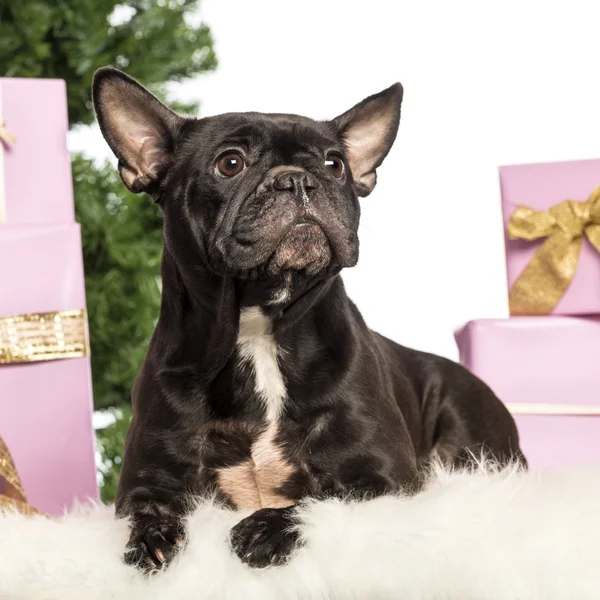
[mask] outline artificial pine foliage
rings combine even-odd
[[[107,65],[117,66],[142,82],[161,98],[165,98],[166,84],[184,80],[215,68],[216,60],[210,30],[198,18],[199,0],[0,0],[0,77],[60,78],[66,80],[70,127],[87,125],[95,121],[90,96],[90,85],[95,69]],[[124,437],[131,415],[129,393],[142,360],[157,317],[160,298],[161,219],[159,210],[149,198],[128,193],[112,166],[98,164],[82,155],[73,155],[72,160],[77,221],[81,224],[92,356],[95,409],[109,409],[115,423],[97,432],[103,500],[113,500]],[[169,104],[183,113],[196,113],[197,105]]]
[[[125,188],[115,168],[107,163],[98,169],[90,159],[74,154],[72,164],[76,213],[82,232],[89,325],[91,334],[95,408],[106,408],[128,403],[132,383],[138,371],[158,315],[160,300],[160,266],[162,251],[162,221],[159,208],[146,195],[135,195]]]
[[[195,24],[199,4],[197,0],[41,0],[0,0],[0,77],[39,77],[64,79],[67,83],[69,118],[71,125],[93,123],[94,117],[91,102],[90,87],[94,70],[105,65],[113,65],[124,70],[160,96],[166,82],[180,81],[214,68],[216,63],[210,31],[205,24]]]

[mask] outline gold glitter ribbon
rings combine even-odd
[[[28,503],[26,497],[23,487],[12,458],[8,449],[1,437],[0,440],[0,483],[4,484],[0,489],[0,512],[14,510],[26,515],[41,515],[43,514]]]
[[[0,141],[3,141],[7,143],[13,144],[17,141],[14,135],[13,135],[7,130],[5,121],[0,118]]]
[[[532,258],[509,291],[510,315],[546,315],[551,313],[567,290],[575,273],[583,241],[584,234],[595,249],[600,253],[600,185],[585,202],[566,200],[545,211],[538,212],[523,206],[518,207],[510,218],[507,227],[510,239],[522,239],[530,241],[547,238],[537,250]]]
[[[0,318],[0,364],[8,364],[25,363],[82,357],[90,355],[86,314],[85,310],[67,310],[55,312],[34,314],[27,314]]]

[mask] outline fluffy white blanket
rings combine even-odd
[[[307,543],[286,566],[255,571],[241,564],[228,548],[228,531],[243,516],[205,502],[189,520],[190,543],[171,568],[146,579],[121,562],[127,535],[127,523],[114,520],[109,507],[75,511],[58,520],[29,519],[13,514],[0,518],[0,599],[5,600],[162,600],[171,599],[294,600],[304,599],[499,600],[583,600],[600,598],[600,467],[549,473],[523,473],[511,468],[499,472],[483,466],[472,473],[435,470],[425,491],[414,498],[384,497],[366,502],[347,503],[335,501],[308,504],[301,509]]]

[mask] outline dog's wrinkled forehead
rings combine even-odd
[[[328,123],[322,123],[303,116],[281,114],[244,113],[230,113],[204,119],[198,122],[199,129],[196,141],[203,154],[213,156],[231,149],[242,150],[250,159],[259,159],[262,155],[281,164],[291,164],[295,161],[313,157],[322,158],[324,154],[333,150],[342,153],[343,144],[337,131]]]

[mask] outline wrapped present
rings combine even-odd
[[[534,317],[517,317],[508,319],[472,321],[455,333],[462,364],[487,383],[514,415],[519,431],[522,449],[532,468],[547,468],[600,462],[600,370],[598,366],[598,350],[600,346],[600,318],[586,318],[550,316],[544,318]]]
[[[64,81],[0,79],[0,213],[4,222],[0,226],[0,424],[0,436],[9,448],[29,504],[50,515],[60,514],[76,500],[97,499],[94,434],[92,426],[92,392],[80,228],[75,222],[69,159],[66,148],[67,117]]]
[[[501,195],[506,237],[506,254],[510,315],[576,315],[600,313],[600,160],[508,166],[500,168]]]
[[[97,491],[92,413],[91,372],[86,324],[83,269],[79,226],[74,223],[64,225],[29,227],[0,227],[0,279],[5,293],[0,294],[0,434],[11,450],[29,500],[33,506],[49,514],[59,514],[76,499],[97,498]]]
[[[74,212],[70,161],[66,141],[68,126],[65,83],[61,80],[40,79],[0,78],[0,224],[51,224],[74,222]]]

